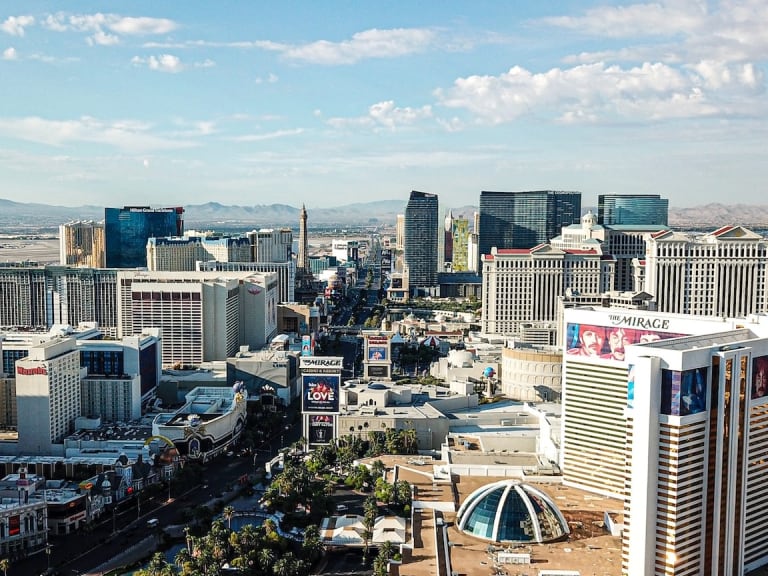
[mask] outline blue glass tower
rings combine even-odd
[[[148,239],[154,237],[181,236],[184,230],[183,221],[184,209],[180,207],[153,209],[149,207],[134,207],[128,206],[123,208],[105,208],[105,265],[109,268],[134,268],[147,266],[146,249]]]
[[[481,255],[490,253],[492,247],[503,248],[529,249],[546,242],[560,234],[562,227],[579,222],[581,215],[581,192],[543,191],[500,192],[496,191],[482,191],[480,196],[479,211],[479,249]]]
[[[668,225],[668,199],[662,199],[660,195],[644,194],[628,194],[624,195],[598,195],[598,224],[607,226],[614,225]]]
[[[404,222],[404,259],[409,271],[409,282],[411,287],[433,287],[437,285],[438,254],[438,195],[416,191],[412,191],[406,208]]]

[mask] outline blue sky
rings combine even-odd
[[[660,193],[676,208],[713,202],[768,204],[766,61],[768,57],[768,2],[757,0],[712,2],[676,0],[647,3],[423,0],[418,2],[304,1],[77,2],[3,1],[0,15],[0,198],[67,205],[194,204],[210,201],[244,205],[282,203],[310,208],[384,199],[406,199],[412,188],[438,194],[445,208],[477,203],[480,190],[556,189],[582,191],[584,205],[594,205],[600,193]]]

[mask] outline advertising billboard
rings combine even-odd
[[[707,367],[702,367],[683,371],[662,369],[661,396],[661,413],[674,416],[685,416],[700,413],[706,409],[707,389]]]
[[[572,355],[621,361],[625,360],[625,346],[632,344],[647,343],[676,337],[685,336],[685,334],[666,332],[649,328],[638,329],[621,326],[605,326],[590,324],[567,323],[566,331],[565,354]]]
[[[309,335],[304,335],[302,337],[302,341],[301,356],[312,356],[312,352],[311,339]]]
[[[389,365],[369,365],[366,370],[368,378],[389,378]]]
[[[768,356],[761,356],[753,359],[752,378],[751,398],[754,399],[762,398],[768,395]]]
[[[341,371],[343,363],[343,357],[319,356],[314,357],[302,357],[300,360],[300,367],[302,371]]]
[[[339,404],[340,374],[304,374],[302,377],[302,384],[303,412],[339,412]]]
[[[309,420],[308,441],[310,445],[327,444],[333,439],[334,416],[330,415],[310,415]]]
[[[369,346],[368,351],[368,360],[375,361],[387,361],[387,347]]]

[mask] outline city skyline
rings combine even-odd
[[[656,193],[670,199],[670,208],[718,201],[737,188],[741,204],[760,203],[764,195],[765,69],[768,47],[760,26],[768,21],[768,6],[755,0],[709,3],[680,1],[653,3],[569,3],[425,2],[399,11],[389,4],[333,5],[298,2],[290,5],[225,2],[215,6],[98,3],[69,3],[66,11],[52,12],[45,3],[6,2],[0,15],[0,72],[3,78],[4,111],[0,116],[0,178],[8,200],[66,205],[107,204],[184,205],[210,201],[246,205],[280,202],[309,208],[345,204],[352,196],[406,201],[412,189],[439,195],[442,207],[476,204],[481,190],[578,190],[585,205],[596,205],[597,194]]]

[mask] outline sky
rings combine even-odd
[[[285,204],[310,208],[389,199],[406,201],[411,189],[437,194],[444,208],[478,204],[480,190],[580,190],[583,206],[595,206],[598,194],[653,193],[669,199],[671,209],[710,203],[768,204],[768,100],[766,93],[768,2],[761,0],[623,2],[462,0],[319,1],[245,1],[125,2],[4,0],[0,5],[0,199],[63,205],[183,205],[216,202],[229,205]]]

